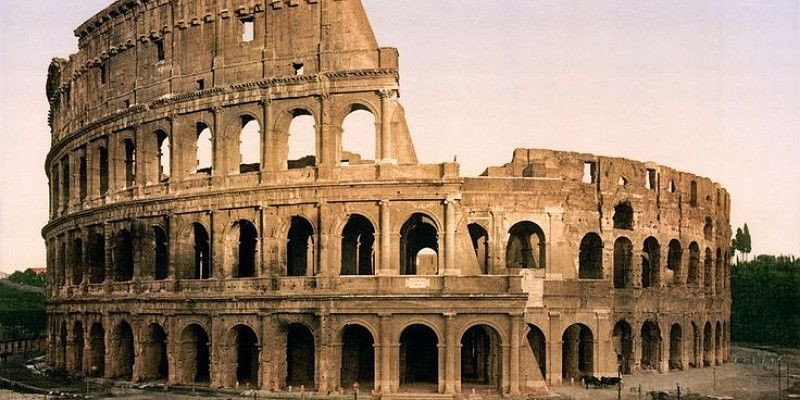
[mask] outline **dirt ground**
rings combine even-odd
[[[800,349],[779,349],[733,346],[731,362],[719,367],[696,369],[661,374],[648,373],[624,377],[622,398],[626,400],[650,400],[649,391],[669,392],[674,395],[680,385],[682,398],[700,397],[767,400],[800,399]],[[253,399],[252,395],[244,397],[232,392],[222,392],[175,390],[166,391],[161,387],[144,389],[136,385],[113,385],[93,379],[88,385],[88,395],[93,399],[155,400],[160,399],[190,400],[202,398],[211,399]],[[25,364],[18,360],[0,364],[0,377],[23,383],[50,391],[68,393],[70,398],[83,398],[87,393],[86,381],[64,376],[50,376],[33,373]],[[577,386],[551,388],[549,399],[602,400],[612,400],[617,398],[617,388],[587,389]],[[0,389],[0,400],[59,400],[57,396],[23,394]],[[487,398],[482,395],[471,396],[466,390],[464,398]],[[311,398],[296,393],[285,398]],[[259,394],[258,398],[278,399]],[[779,383],[778,366],[781,365],[781,378]],[[796,389],[789,391],[785,389],[794,384]],[[789,376],[785,375],[788,364]]]

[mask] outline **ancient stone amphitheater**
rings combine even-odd
[[[53,144],[45,162],[51,190],[51,220],[43,230],[48,252],[49,359],[57,369],[114,379],[269,391],[362,392],[397,399],[410,392],[427,392],[423,398],[452,398],[468,392],[514,395],[580,379],[584,375],[611,376],[716,365],[728,358],[730,331],[729,256],[729,195],[711,180],[658,165],[611,157],[533,149],[517,149],[508,165],[490,167],[480,177],[461,177],[457,163],[419,164],[399,99],[398,51],[378,46],[360,0],[118,0],[76,29],[80,51],[50,64],[47,83]],[[375,156],[349,152],[347,118],[356,113],[372,118],[366,138]],[[295,140],[305,135],[316,144],[306,155],[292,156]]]

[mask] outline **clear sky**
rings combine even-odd
[[[509,162],[514,147],[531,147],[588,152],[652,161],[713,178],[731,191],[733,229],[747,221],[754,240],[754,253],[800,253],[800,0],[715,1],[519,0],[363,0],[381,45],[401,49],[402,98],[421,162],[447,162],[457,156],[464,174],[477,175],[487,166]],[[45,254],[40,229],[46,223],[48,203],[43,161],[50,144],[44,88],[48,63],[53,56],[65,57],[77,47],[71,31],[111,0],[0,0],[0,272],[45,264]]]

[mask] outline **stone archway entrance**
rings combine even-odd
[[[400,349],[399,370],[401,387],[421,389],[432,389],[436,392],[439,379],[438,335],[430,327],[420,324],[414,324],[404,329],[400,337]]]
[[[461,338],[461,384],[489,386],[499,389],[502,362],[499,334],[492,327],[485,325],[477,325],[468,329]]]
[[[375,357],[374,340],[372,335],[369,330],[359,325],[349,325],[344,328],[342,335],[342,348],[340,378],[340,385],[343,389],[347,390],[351,389],[356,382],[360,389],[367,391],[374,387],[375,369]]]

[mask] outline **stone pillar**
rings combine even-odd
[[[380,149],[380,156],[379,158],[381,163],[398,163],[394,153],[392,131],[391,115],[394,109],[393,104],[397,95],[396,90],[382,90],[379,92],[381,101],[380,139],[381,148]]]
[[[455,236],[457,221],[455,215],[455,210],[456,204],[454,199],[449,198],[444,201],[445,213],[445,262],[444,275],[460,275],[461,271],[455,263],[455,244],[456,240]]]
[[[115,347],[114,334],[114,322],[108,314],[104,314],[101,319],[104,330],[104,346],[105,350],[104,359],[104,373],[103,377],[109,379],[113,379],[116,367],[116,356],[117,352]]]
[[[212,176],[227,176],[229,171],[228,160],[226,152],[228,146],[225,139],[224,130],[224,110],[219,107],[212,109],[213,119],[212,144],[213,153],[212,160]]]
[[[380,355],[375,364],[380,364],[380,373],[381,371],[380,381],[378,381],[378,376],[376,376],[376,385],[380,386],[375,388],[382,394],[392,393],[394,391],[393,382],[395,378],[392,373],[391,363],[392,353],[392,347],[390,319],[391,314],[379,314],[380,321],[379,330]]]
[[[448,312],[450,313],[444,313],[445,321],[444,354],[445,358],[444,363],[444,393],[449,394],[453,394],[461,388],[456,388],[455,383],[459,374],[456,370],[456,344],[457,340],[456,336],[454,320],[456,313]],[[440,392],[442,392],[442,383],[440,378]],[[440,376],[442,375],[440,370]]]
[[[210,385],[213,388],[220,388],[224,386],[225,378],[225,367],[224,363],[226,358],[226,353],[231,350],[224,347],[224,325],[219,315],[212,316],[209,329],[210,339]]]
[[[315,251],[316,261],[315,259],[313,264],[317,267],[315,271],[311,271],[313,275],[327,276],[334,275],[332,271],[330,271],[331,266],[328,259],[329,255],[329,237],[327,229],[327,220],[326,215],[327,203],[323,202],[316,203],[317,219],[317,237],[318,251]]]
[[[104,223],[102,227],[104,239],[105,255],[105,278],[104,283],[107,291],[110,292],[112,287],[112,283],[114,279],[114,264],[113,249],[114,245],[113,230],[110,224]]]
[[[333,334],[331,324],[330,315],[328,311],[323,311],[318,315],[319,321],[319,346],[316,366],[317,386],[316,390],[321,393],[326,393],[333,389],[337,386],[332,379],[336,374],[337,364],[334,359],[332,349],[333,343]]]
[[[379,202],[380,212],[380,228],[380,262],[379,267],[377,270],[377,275],[393,275],[395,274],[391,267],[391,231],[390,204],[388,200],[382,200]]]
[[[518,395],[520,391],[520,368],[523,368],[520,364],[520,353],[522,346],[520,345],[522,320],[522,313],[513,313],[509,315],[511,328],[510,343],[509,371],[508,382],[508,393],[511,395]]]
[[[659,373],[665,373],[669,372],[670,346],[671,346],[670,325],[662,322],[658,324],[660,332],[661,337],[659,343],[659,365],[658,369]]]
[[[280,169],[277,164],[279,157],[276,156],[276,150],[274,147],[274,132],[272,128],[274,123],[273,118],[272,101],[268,99],[260,102],[260,103],[263,108],[263,119],[261,129],[261,149],[262,153],[261,160],[262,165],[261,168],[262,172],[269,173],[273,173]]]
[[[556,385],[562,382],[562,356],[561,352],[562,348],[561,315],[559,312],[549,312],[549,318],[548,347],[549,353],[547,358],[548,362],[547,368],[549,383],[552,385]]]

